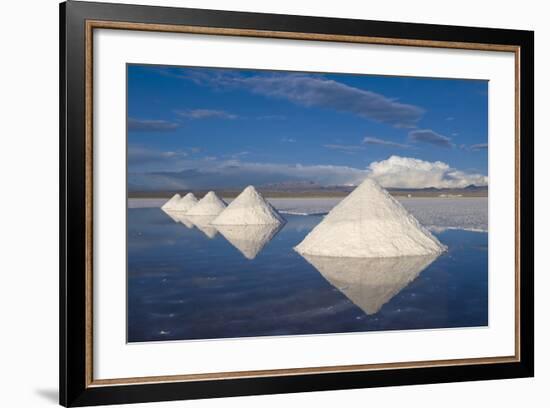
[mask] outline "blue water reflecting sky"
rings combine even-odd
[[[319,216],[287,216],[287,224],[279,231],[223,231],[210,237],[197,227],[189,228],[156,208],[128,209],[128,342],[333,333],[384,330],[394,330],[486,326],[488,317],[487,248],[487,233],[453,230],[440,233],[437,237],[450,248],[437,259],[412,259],[408,262],[383,261],[378,262],[347,260],[306,259],[291,249],[321,220]],[[258,244],[255,239],[267,240]]]

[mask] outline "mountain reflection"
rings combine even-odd
[[[436,259],[440,255],[414,256],[383,258],[360,258],[338,257],[327,257],[307,255],[302,255],[311,265],[315,267],[326,280],[340,291],[352,302],[368,315],[375,314],[389,301],[400,292]]]
[[[243,254],[246,258],[251,260],[255,258],[260,252],[273,238],[282,228],[284,224],[269,224],[265,225],[221,225],[215,226],[218,230],[226,239],[230,243]]]

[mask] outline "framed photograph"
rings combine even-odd
[[[61,154],[60,401],[65,407],[523,377],[534,376],[533,277],[534,159],[534,33],[524,31],[68,1],[61,4],[60,143]]]

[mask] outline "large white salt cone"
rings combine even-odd
[[[183,212],[187,212],[189,210],[198,203],[199,200],[197,199],[193,193],[188,193],[177,202],[173,211]]]
[[[306,260],[317,269],[324,278],[341,292],[353,303],[369,315],[377,313],[383,306],[399,293],[436,259],[440,255],[432,254],[433,255],[382,258],[323,257],[308,255],[303,255]]]
[[[166,203],[162,205],[161,209],[166,210],[171,210],[175,209],[176,204],[178,203],[181,198],[182,197],[178,194],[176,194],[170,198]]]
[[[224,211],[217,216],[212,223],[214,225],[259,225],[280,224],[285,222],[284,218],[272,206],[253,186],[247,186],[227,207]]]
[[[227,204],[221,199],[217,196],[215,192],[210,191],[200,200],[191,208],[186,212],[187,215],[194,216],[216,216],[222,212],[226,208]]]
[[[248,259],[253,260],[282,228],[283,224],[248,225],[216,225],[217,230],[238,250]]]
[[[373,180],[367,179],[329,212],[322,222],[313,229],[295,249],[300,254],[335,257],[353,257],[364,258],[415,256],[438,254],[444,251],[446,247],[414,218],[405,208],[384,189]]]

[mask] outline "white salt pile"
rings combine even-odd
[[[176,194],[170,198],[161,208],[161,209],[166,210],[171,210],[175,209],[176,204],[178,203],[181,198],[182,197],[178,194]]]
[[[216,225],[217,230],[236,248],[248,259],[253,260],[259,253],[272,239],[282,227],[282,224],[266,224],[262,225]]]
[[[319,225],[315,227],[295,249],[300,254],[335,257],[393,257],[438,254],[447,249],[426,229],[396,200],[384,189],[372,180],[367,179],[335,207],[328,214]]]
[[[215,225],[255,225],[280,224],[285,222],[284,218],[275,210],[253,186],[247,186],[212,223]]]
[[[188,193],[175,204],[175,206],[174,211],[185,212],[186,212],[191,209],[191,208],[197,204],[198,200],[193,193]]]
[[[437,253],[432,255],[401,257],[371,258],[325,257],[307,255],[303,256],[309,263],[315,267],[326,280],[340,291],[352,302],[367,314],[375,314],[388,302],[411,282],[439,256]]]
[[[216,216],[222,212],[227,206],[225,202],[217,196],[215,192],[210,191],[200,200],[188,211],[186,213],[187,215],[196,216]]]

